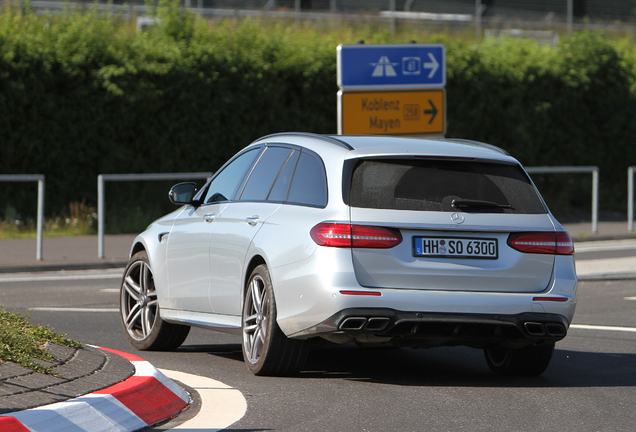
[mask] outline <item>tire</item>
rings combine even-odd
[[[289,376],[297,374],[305,361],[309,350],[310,341],[290,339],[286,337],[279,327],[276,320],[277,313],[275,300],[269,273],[265,265],[260,265],[254,269],[248,280],[244,298],[242,317],[242,325],[243,341],[242,345],[243,355],[247,367],[254,375],[269,376]]]
[[[548,342],[540,345],[532,345],[517,349],[513,349],[495,345],[484,349],[486,361],[492,372],[498,375],[519,376],[539,376],[546,370],[550,362],[555,346],[555,342]]]
[[[120,318],[126,335],[130,343],[139,350],[164,350],[169,351],[178,348],[186,338],[190,330],[189,326],[170,324],[161,319],[160,310],[154,283],[154,278],[146,251],[140,251],[133,256],[126,267],[120,290]]]

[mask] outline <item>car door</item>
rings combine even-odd
[[[187,206],[176,218],[169,236],[167,246],[167,258],[168,298],[166,307],[187,311],[202,312],[214,312],[208,296],[210,267],[209,250],[210,242],[216,219],[228,205],[229,199],[235,195],[262,148],[256,148],[239,155],[221,169],[202,192],[197,205]]]
[[[272,187],[279,176],[293,171],[299,152],[289,147],[270,145],[262,154],[257,162],[237,200],[228,204],[216,219],[210,245],[210,281],[209,294],[215,313],[226,315],[241,315],[242,282],[247,262],[247,253],[253,238],[266,223],[268,218],[279,208],[285,197],[278,198],[278,192]]]

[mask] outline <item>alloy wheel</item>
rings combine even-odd
[[[138,260],[128,267],[122,284],[121,295],[121,308],[122,320],[129,335],[135,340],[141,341],[148,337],[156,324],[158,304],[153,275],[149,265],[144,260]]]
[[[243,312],[243,341],[246,358],[251,364],[256,364],[260,357],[266,344],[269,325],[269,296],[263,278],[256,273],[251,280],[246,295],[245,301],[246,303]]]

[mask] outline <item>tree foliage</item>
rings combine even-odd
[[[370,43],[406,42],[383,32],[328,31],[262,23],[258,20],[228,21],[212,24],[193,15],[180,12],[170,0],[162,0],[155,15],[159,24],[137,34],[129,21],[91,11],[66,10],[64,14],[39,16],[10,9],[0,13],[0,173],[34,173],[47,175],[47,214],[67,208],[69,202],[96,202],[96,176],[101,173],[128,173],[214,171],[231,155],[261,135],[283,131],[336,132],[336,45],[364,38]],[[625,207],[626,167],[636,164],[634,109],[636,105],[636,55],[630,43],[610,41],[597,33],[583,32],[562,40],[557,48],[541,47],[531,41],[510,38],[488,39],[477,45],[459,42],[441,34],[420,42],[445,43],[447,52],[447,136],[482,140],[504,148],[526,165],[599,165],[602,171],[601,205],[613,210]],[[588,178],[567,180],[571,187],[553,187],[550,176],[538,181],[541,191],[560,199],[571,194],[570,205],[587,205],[587,197],[578,192]],[[7,204],[29,212],[34,200],[19,193],[20,186],[6,186],[8,199],[0,204],[0,217]],[[143,187],[126,187],[138,206],[157,199]]]

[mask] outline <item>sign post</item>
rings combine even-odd
[[[435,44],[373,45],[339,45],[337,49],[337,81],[340,88],[338,95],[338,134],[374,134],[443,135],[445,131],[446,115],[445,99],[446,67],[444,46]]]

